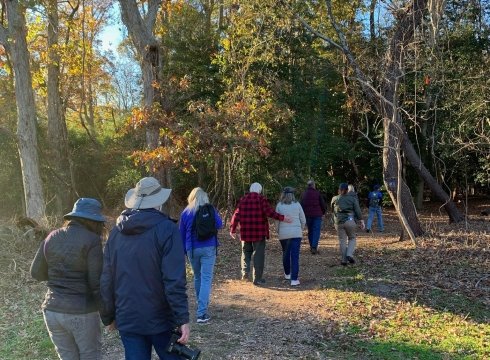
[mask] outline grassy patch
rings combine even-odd
[[[331,333],[331,348],[341,352],[348,358],[360,353],[378,359],[482,359],[490,357],[490,350],[487,346],[490,342],[490,325],[469,320],[462,316],[445,311],[439,311],[419,304],[382,298],[360,292],[335,290],[325,290],[327,304],[332,315],[331,319],[339,324],[335,332]],[[350,346],[346,346],[345,339],[349,339]]]
[[[46,290],[39,286],[31,286],[25,283],[19,283],[19,288],[14,293],[10,292],[10,297],[5,299],[1,304],[0,325],[2,331],[0,331],[0,359],[52,359],[56,358],[53,346],[49,338],[43,319],[40,307],[42,300],[42,295],[41,291]]]

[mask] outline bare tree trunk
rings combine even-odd
[[[48,54],[47,77],[47,94],[48,128],[47,134],[49,144],[48,149],[50,162],[53,173],[52,180],[53,188],[55,193],[56,213],[60,215],[64,213],[69,207],[72,201],[73,194],[71,181],[66,122],[64,118],[61,102],[59,78],[60,80],[60,57],[58,51],[58,41],[59,21],[58,17],[57,0],[49,0],[47,5],[48,21]]]
[[[143,104],[144,110],[147,114],[151,114],[153,105],[156,101],[156,94],[154,86],[158,79],[158,69],[160,53],[160,49],[157,41],[153,34],[153,31],[158,10],[162,1],[154,0],[149,1],[147,13],[145,18],[141,17],[136,0],[119,0],[121,11],[122,19],[128,30],[129,35],[135,47],[140,58],[140,63],[142,72],[143,86]],[[149,120],[146,130],[146,145],[148,149],[154,149],[160,146],[159,128]],[[160,172],[160,177],[156,174],[163,185],[168,186],[168,178],[164,172]]]
[[[37,145],[36,112],[29,60],[30,56],[28,51],[26,39],[27,32],[25,22],[25,8],[16,0],[10,0],[5,2],[8,24],[8,30],[0,26],[0,40],[11,56],[14,71],[15,85],[15,90],[18,118],[17,130],[18,146],[20,157],[23,181],[26,210],[26,216],[40,222],[45,216],[45,209],[44,196],[39,168],[38,146]],[[2,42],[9,36],[11,41],[4,43]]]
[[[444,202],[444,207],[450,219],[450,222],[459,222],[464,220],[464,216],[456,206],[456,204],[452,201],[450,197],[442,188],[430,173],[428,169],[424,166],[413,145],[410,141],[403,141],[402,146],[405,156],[414,168],[415,168],[426,184],[437,198]],[[408,140],[408,136],[405,133],[404,137]]]

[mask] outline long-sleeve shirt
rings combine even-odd
[[[359,203],[356,197],[346,194],[342,195],[338,195],[332,198],[331,204],[335,222],[335,224],[342,224],[346,222],[350,217],[353,220],[362,220],[362,214],[360,208]]]
[[[255,192],[250,192],[241,198],[237,207],[232,217],[230,228],[231,233],[235,233],[239,224],[240,226],[240,240],[248,242],[260,241],[269,238],[269,228],[268,217],[281,221],[284,221],[284,216],[276,212],[270,205],[265,197]]]
[[[301,203],[306,217],[322,217],[326,211],[326,207],[325,202],[319,191],[314,188],[310,187],[304,192],[301,201]]]
[[[192,250],[190,249],[196,248],[212,246],[219,246],[217,236],[213,236],[207,239],[199,240],[193,225],[196,212],[187,208],[182,212],[179,223],[179,228],[185,251],[188,252]],[[223,225],[222,220],[217,210],[213,206],[215,221],[216,229],[220,229]]]
[[[297,201],[290,204],[278,203],[276,207],[276,211],[285,215],[289,215],[292,221],[293,222],[289,223],[276,221],[276,225],[278,230],[278,237],[280,240],[285,239],[297,238],[301,238],[303,234],[303,229],[306,223],[305,215],[301,205]]]

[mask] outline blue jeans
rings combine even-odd
[[[188,257],[191,264],[194,276],[194,285],[197,302],[197,309],[196,313],[197,317],[203,316],[207,313],[212,285],[213,275],[216,258],[216,246],[208,246],[206,247],[192,249],[188,254]]]
[[[123,331],[119,331],[120,336],[125,349],[125,360],[151,360],[152,345],[154,347],[156,352],[161,360],[179,360],[182,358],[175,354],[171,354],[166,351],[172,333],[169,331],[153,335],[142,335]]]
[[[309,243],[311,248],[317,249],[319,241],[321,229],[322,221],[322,217],[306,217],[306,222],[308,230],[308,237]]]
[[[376,213],[377,218],[378,226],[379,231],[384,231],[384,226],[382,216],[381,207],[379,206],[375,206],[377,207],[369,207],[369,212],[366,229],[371,230],[372,223],[373,223],[374,216]]]
[[[290,239],[286,239],[280,240],[281,245],[283,253],[283,263],[284,273],[287,275],[291,274],[291,280],[298,280],[299,268],[299,258],[301,242],[301,238],[292,238]]]

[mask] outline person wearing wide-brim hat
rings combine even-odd
[[[104,264],[101,280],[101,290],[105,311],[101,321],[111,329],[117,328],[125,349],[125,358],[143,360],[151,358],[152,346],[161,359],[181,359],[177,356],[166,351],[173,329],[179,326],[181,335],[177,341],[184,344],[189,340],[189,320],[188,301],[186,293],[186,275],[184,250],[178,227],[169,217],[160,211],[161,206],[168,200],[172,189],[162,188],[158,180],[152,177],[145,177],[138,182],[135,187],[129,190],[125,197],[125,204],[128,209],[123,211],[119,217],[116,225],[111,231],[104,250]]]
[[[348,263],[355,264],[354,252],[356,247],[356,222],[359,222],[361,229],[365,227],[359,203],[356,197],[348,195],[348,183],[340,183],[338,191],[338,195],[332,198],[331,203],[332,211],[334,218],[334,224],[338,234],[341,257],[341,264],[345,267]]]
[[[90,198],[80,198],[75,203],[72,211],[64,216],[65,222],[62,227],[50,233],[40,246],[32,263],[30,271],[32,276],[39,281],[47,281],[48,291],[42,306],[44,318],[50,337],[60,358],[65,359],[100,359],[102,355],[100,319],[99,315],[101,301],[100,294],[100,277],[102,269],[102,239],[105,219],[101,212],[102,206],[98,200]]]

